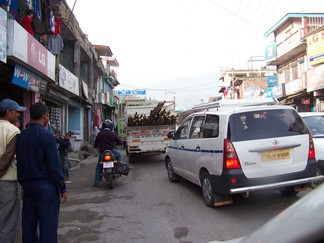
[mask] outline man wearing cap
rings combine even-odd
[[[26,107],[19,106],[14,100],[9,99],[5,99],[0,102],[0,200],[0,242],[7,242],[14,243],[18,230],[18,226],[20,210],[20,197],[18,192],[17,171],[16,161],[14,157],[15,153],[17,135],[21,132],[15,125],[18,121],[21,111],[25,111]]]

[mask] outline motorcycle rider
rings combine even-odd
[[[122,145],[123,143],[118,137],[116,133],[113,130],[114,126],[112,121],[108,119],[102,123],[102,129],[97,135],[95,139],[94,146],[97,149],[99,153],[98,159],[98,163],[96,166],[94,186],[97,187],[102,180],[101,171],[102,173],[102,164],[98,164],[103,160],[102,153],[106,150],[110,150],[113,154],[118,162],[119,163],[121,164],[121,156],[120,152],[116,149],[116,145]]]

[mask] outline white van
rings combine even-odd
[[[219,108],[218,111],[197,112],[190,115],[182,122],[176,132],[168,133],[171,140],[166,150],[165,163],[169,180],[174,183],[181,177],[201,186],[204,200],[206,205],[212,207],[233,204],[231,194],[242,194],[247,197],[249,192],[270,189],[278,189],[284,195],[296,195],[301,189],[309,187],[311,183],[324,180],[324,175],[317,175],[318,167],[315,157],[314,145],[309,131],[302,119],[292,107],[279,105],[262,105],[258,106],[239,106],[223,109]]]

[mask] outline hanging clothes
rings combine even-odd
[[[7,7],[9,7],[9,11],[17,22],[18,20],[18,0],[0,0],[0,5]]]
[[[54,33],[55,29],[55,17],[53,11],[51,10],[49,14],[49,28],[52,33]]]
[[[64,45],[63,40],[60,34],[56,35],[49,35],[48,38],[47,47],[50,52],[55,55],[59,54],[63,51]]]
[[[37,18],[41,21],[42,21],[42,12],[41,14],[42,10],[41,5],[41,0],[34,0],[34,13]]]
[[[61,18],[57,17],[54,17],[54,30],[53,34],[56,35],[60,34],[60,27],[62,23],[62,22]]]

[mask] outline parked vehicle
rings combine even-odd
[[[300,112],[299,114],[303,119],[311,132],[315,147],[316,154],[316,158],[319,164],[320,172],[322,174],[324,174],[324,112]]]
[[[111,151],[106,149],[103,153],[103,161],[101,162],[103,166],[102,175],[106,180],[108,185],[108,189],[113,189],[114,183],[114,181],[121,177],[123,175],[128,175],[129,169],[128,165],[124,164],[118,162]]]
[[[249,235],[242,237],[225,241],[211,241],[208,243],[240,243],[263,242],[268,242],[285,243],[289,242],[293,243],[298,242],[302,242],[315,243],[324,242],[324,220],[323,222],[324,214],[324,184],[323,184],[300,199],[286,209],[264,224],[258,229]]]
[[[213,111],[206,111],[196,112],[188,116],[180,125],[176,132],[172,132],[168,134],[172,140],[167,147],[166,151],[165,162],[169,180],[174,183],[181,177],[201,186],[204,200],[206,205],[211,207],[232,204],[232,194],[241,194],[247,197],[250,192],[271,189],[278,189],[284,195],[296,195],[300,190],[305,189],[313,182],[324,180],[324,176],[317,175],[318,165],[315,159],[315,150],[311,135],[302,119],[292,107],[277,105],[264,105],[264,100],[255,99],[255,102],[238,101],[230,106],[221,107],[221,101]]]

